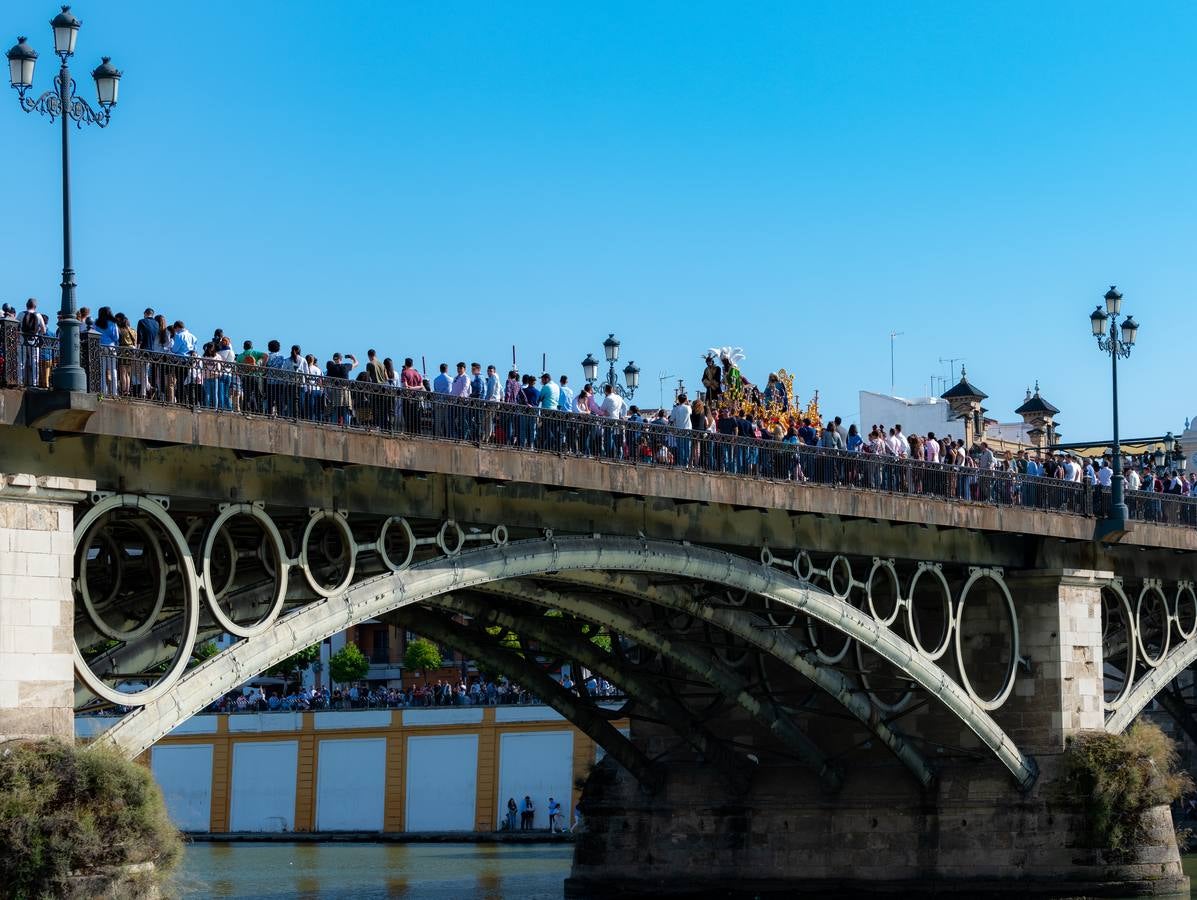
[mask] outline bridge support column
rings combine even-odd
[[[64,477],[0,474],[0,741],[53,736],[73,740],[74,675],[73,670],[73,506],[96,487],[92,481]]]
[[[1081,731],[1104,729],[1103,690],[1102,606],[1101,589],[1113,579],[1113,572],[1073,569],[1057,569],[1008,573],[1007,582],[1014,597],[1020,623],[1021,655],[1030,662],[1031,675],[1020,677],[1010,700],[994,716],[1019,747],[1033,755],[1062,753],[1068,738]]]

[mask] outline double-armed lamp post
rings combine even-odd
[[[609,368],[605,381],[618,394],[626,400],[631,400],[639,384],[640,370],[633,361],[623,368],[623,373],[627,388],[618,383],[615,366],[619,356],[620,341],[611,333],[603,343],[605,355]],[[599,364],[589,352],[582,362],[585,380],[592,385],[598,381],[598,372]]]
[[[1113,542],[1119,540],[1128,530],[1129,512],[1125,499],[1121,448],[1119,431],[1117,372],[1117,359],[1129,357],[1137,336],[1138,325],[1131,315],[1125,316],[1120,327],[1118,322],[1123,295],[1112,285],[1104,297],[1105,311],[1098,305],[1090,316],[1092,331],[1100,350],[1111,356],[1113,400],[1113,440],[1112,455],[1111,504],[1109,515],[1097,524],[1095,539]]]
[[[86,374],[81,365],[79,322],[76,317],[75,278],[72,262],[69,135],[69,127],[72,122],[80,128],[85,124],[106,127],[118,98],[119,83],[122,73],[115,68],[106,56],[91,73],[96,85],[99,112],[76,94],[76,86],[68,67],[68,59],[74,55],[77,36],[82,23],[70,11],[70,6],[63,6],[60,13],[50,21],[54,38],[54,50],[61,63],[53,88],[35,98],[27,95],[32,86],[37,53],[22,36],[7,53],[11,86],[17,90],[21,108],[27,112],[36,112],[61,121],[63,264],[58,328],[60,341],[58,362],[52,374],[52,386],[58,390],[83,392],[87,389]]]

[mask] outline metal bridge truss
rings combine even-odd
[[[76,525],[76,665],[81,709],[103,704],[132,708],[103,737],[134,756],[219,697],[307,646],[369,619],[388,620],[450,646],[518,681],[584,731],[647,787],[659,781],[659,763],[612,726],[611,719],[629,715],[665,725],[683,746],[740,781],[770,752],[803,763],[833,792],[842,783],[844,752],[832,753],[807,728],[815,714],[852,720],[927,787],[936,775],[926,749],[946,747],[901,731],[901,719],[945,712],[975,735],[977,749],[1002,764],[1022,788],[1033,784],[1038,769],[992,718],[1010,698],[1019,672],[1018,610],[999,568],[947,570],[935,563],[797,555],[787,559],[764,547],[756,558],[692,544],[600,535],[509,534],[502,524],[463,528],[459,523],[349,517],[344,511],[268,509],[263,503],[229,503],[208,511],[171,510],[167,498],[96,494]],[[623,709],[610,709],[577,690],[568,691],[546,673],[551,664],[567,660],[608,679],[629,698]],[[730,709],[772,737],[768,748],[738,745],[713,724]],[[192,657],[198,641],[223,633],[236,637],[232,646],[198,665]],[[1118,709],[1130,709],[1132,690]]]

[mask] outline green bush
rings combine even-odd
[[[179,861],[183,841],[167,816],[161,793],[147,768],[125,759],[114,749],[102,747],[78,748],[55,739],[10,744],[0,748],[0,897],[16,900],[59,896],[62,878],[73,872],[96,872],[115,866],[153,862],[158,880],[164,879]]]
[[[1124,856],[1133,850],[1141,834],[1143,814],[1153,807],[1169,804],[1192,790],[1192,782],[1188,775],[1178,770],[1178,759],[1175,744],[1157,725],[1147,722],[1138,722],[1121,735],[1098,732],[1083,734],[1071,739],[1064,755],[1063,798],[1079,804],[1084,814],[1089,847]]]
[[[355,683],[365,678],[368,673],[370,663],[355,644],[348,643],[330,658],[329,667],[330,677],[335,683],[348,684]]]
[[[442,667],[443,660],[440,652],[436,645],[425,639],[419,638],[409,642],[406,649],[404,659],[404,666],[410,670],[423,672],[427,684],[429,671]]]

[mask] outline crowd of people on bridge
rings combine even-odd
[[[434,683],[412,685],[404,688],[364,684],[354,684],[343,687],[278,687],[262,684],[252,685],[227,693],[209,705],[208,711],[215,713],[241,713],[357,709],[392,709],[459,706],[533,705],[541,702],[539,698],[516,683],[503,678],[493,679],[483,677],[453,682],[439,680]],[[617,689],[602,677],[591,675],[580,689],[598,700],[618,696]],[[579,690],[566,673],[560,683],[568,690]]]
[[[219,328],[203,342],[186,325],[147,308],[138,321],[102,306],[93,320],[88,308],[78,311],[81,330],[99,334],[101,392],[250,414],[281,416],[354,427],[681,468],[1005,503],[1075,508],[1073,495],[1039,490],[1038,478],[1088,485],[1097,506],[1113,475],[1109,458],[1087,459],[1074,453],[995,448],[983,440],[966,441],[950,434],[905,434],[901,424],[844,425],[840,416],[824,422],[816,397],[803,409],[794,394],[792,378],[782,369],[769,373],[762,388],[743,375],[741,349],[720,346],[705,352],[699,397],[680,390],[669,407],[644,408],[629,402],[615,385],[584,382],[576,391],[568,375],[526,374],[476,362],[439,363],[437,374],[428,380],[408,356],[401,365],[369,348],[362,361],[354,354],[335,353],[326,362],[273,338],[262,351],[246,339],[235,352],[232,338]],[[51,362],[48,319],[31,299],[21,315],[6,303],[2,315],[19,322],[22,382],[46,386]],[[1197,498],[1197,473],[1189,475],[1132,460],[1125,475],[1128,491]],[[1146,507],[1147,516],[1168,517],[1159,503]]]

